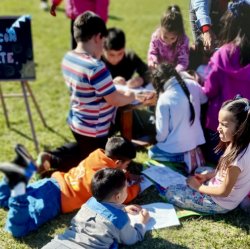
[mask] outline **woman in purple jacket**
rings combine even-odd
[[[209,100],[206,118],[206,132],[205,132],[207,143],[207,147],[205,151],[206,158],[210,161],[216,162],[219,158],[220,155],[214,154],[213,150],[219,140],[218,134],[216,130],[218,123],[217,117],[220,108],[223,102],[237,95],[250,99],[250,30],[247,23],[250,23],[250,0],[239,0],[230,3],[228,6],[228,10],[224,15],[222,19],[224,29],[222,30],[220,40],[222,46],[219,49],[211,58],[209,64],[209,72],[207,80],[205,82],[203,89]]]

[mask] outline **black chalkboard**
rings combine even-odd
[[[31,18],[27,15],[22,16],[8,16],[0,17],[0,81],[13,80],[35,80],[35,68],[33,58],[32,40],[31,27]]]

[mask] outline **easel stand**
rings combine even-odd
[[[32,100],[40,118],[44,126],[44,127],[48,127],[42,113],[40,108],[34,96],[30,86],[29,85],[28,81],[20,81],[21,86],[22,90],[22,93],[18,94],[8,94],[4,95],[1,86],[1,81],[0,84],[0,96],[6,122],[8,128],[10,128],[10,124],[9,120],[8,113],[5,101],[5,98],[9,98],[14,97],[14,98],[19,97],[23,97],[25,103],[26,109],[28,116],[29,121],[33,139],[35,146],[36,152],[39,153],[39,147],[38,142],[35,131],[33,121],[28,98],[30,96]]]

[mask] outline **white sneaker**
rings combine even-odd
[[[40,4],[40,8],[43,10],[48,10],[49,7],[47,2],[41,1]]]

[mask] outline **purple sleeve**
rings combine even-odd
[[[151,40],[149,45],[148,56],[148,65],[150,62],[154,62],[158,64],[158,52],[159,54],[158,50],[157,41],[158,39],[155,31],[152,35]]]
[[[177,61],[175,69],[177,70],[177,72],[183,71],[187,69],[188,68],[189,60],[189,40],[187,36],[185,35],[180,43],[179,45],[178,43],[177,54]]]
[[[220,75],[218,66],[220,55],[220,50],[214,53],[214,54],[211,58],[209,64],[209,75],[208,75],[206,80],[205,80],[203,88],[202,88],[205,94],[207,95],[208,99],[209,99],[213,98],[217,96],[220,90]]]

